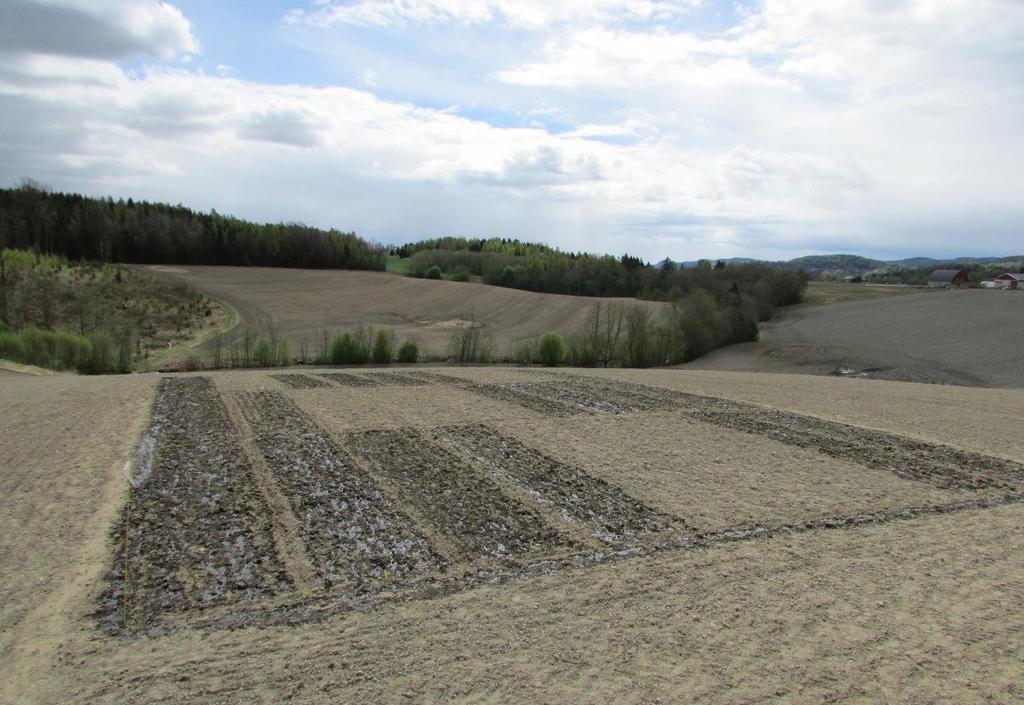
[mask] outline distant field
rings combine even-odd
[[[388,255],[386,262],[386,271],[390,273],[403,275],[408,273],[409,269],[409,258],[402,258],[396,255]]]
[[[691,369],[704,369],[829,374],[973,386],[1024,388],[1024,292],[980,290],[942,290],[817,306],[800,306],[784,312],[778,319],[762,327],[761,341],[722,348],[690,364]]]
[[[384,371],[313,368],[175,375],[9,377],[0,398],[0,668],[0,702],[33,705],[192,703],[622,702],[627,703],[1020,702],[1024,647],[1024,546],[1019,535],[1024,516],[1024,392],[791,376],[669,370],[597,370],[578,375],[543,369],[420,367]]]
[[[804,296],[804,305],[811,306],[879,299],[910,294],[916,294],[930,291],[919,287],[837,283],[829,282],[810,282]]]
[[[246,326],[266,332],[271,326],[298,346],[304,338],[311,346],[320,330],[338,332],[364,325],[393,329],[400,338],[413,337],[426,354],[443,355],[450,335],[474,316],[485,335],[491,338],[496,355],[507,356],[517,342],[554,331],[567,335],[581,331],[595,302],[619,301],[633,303],[633,299],[605,299],[529,292],[480,284],[408,278],[387,273],[334,270],[307,270],[270,268],[210,267],[147,267],[183,281],[230,304],[242,317],[234,335],[240,335]],[[646,302],[642,304],[655,311],[665,304]]]

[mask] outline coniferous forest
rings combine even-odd
[[[44,255],[61,256],[73,261],[165,264],[259,266],[384,270],[386,257],[384,248],[361,239],[353,233],[319,229],[296,223],[258,224],[214,212],[200,213],[180,205],[86,197],[78,194],[54,193],[30,183],[14,189],[0,189],[0,248],[32,250]]]

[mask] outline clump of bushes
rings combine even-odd
[[[0,333],[0,357],[24,364],[56,370],[74,370],[84,374],[112,374],[130,372],[131,354],[131,342],[119,344],[109,332],[101,330],[82,336],[65,330],[53,331],[43,330],[30,325],[19,331],[8,328]]]
[[[566,358],[567,350],[565,342],[561,335],[551,332],[543,335],[540,339],[537,348],[537,359],[542,365],[552,367],[562,364]]]
[[[359,344],[351,333],[346,332],[335,337],[331,344],[330,361],[334,364],[367,364],[368,358],[365,349]]]
[[[415,342],[408,338],[398,349],[398,362],[407,364],[416,363],[418,360],[418,348]]]
[[[394,340],[393,333],[383,330],[378,331],[375,338],[371,356],[373,363],[378,364],[388,364],[393,360]]]

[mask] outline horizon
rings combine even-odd
[[[1024,179],[1024,92],[1024,6],[1007,0],[912,0],[886,8],[839,0],[807,6],[788,0],[588,0],[584,3],[495,0],[262,0],[258,2],[13,0],[0,8],[0,108],[0,182],[13,187],[26,176],[60,191],[172,203],[260,222],[298,222],[352,232],[378,243],[399,245],[453,231],[477,238],[493,233],[574,251],[631,254],[648,261],[746,258],[773,261],[850,252],[883,262],[922,256],[950,262],[963,257],[963,242],[985,252],[1017,250],[1024,210],[1015,189]]]

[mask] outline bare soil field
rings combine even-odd
[[[387,273],[335,270],[307,270],[276,268],[187,266],[170,268],[157,266],[144,268],[180,280],[231,305],[240,315],[241,322],[234,332],[240,336],[246,327],[266,332],[272,327],[299,347],[304,339],[311,349],[321,331],[353,331],[363,325],[394,330],[399,340],[410,336],[418,342],[422,354],[444,356],[449,336],[474,318],[500,357],[510,354],[516,343],[554,330],[566,335],[581,331],[595,301],[629,301],[633,299],[605,299],[529,292],[475,283],[415,279]],[[656,311],[664,304],[649,302],[642,304]]]
[[[0,703],[395,702],[1007,703],[1024,701],[1024,462],[1024,393],[823,377],[667,370],[570,372],[469,367],[347,372],[312,369],[101,378],[11,376],[0,382],[0,586]]]
[[[783,312],[777,320],[764,325],[760,341],[725,347],[697,360],[686,367],[696,369],[801,373],[988,387],[1024,388],[1024,294],[1016,291],[974,290],[950,290],[926,292],[817,306],[799,306]]]

